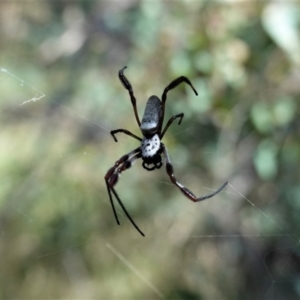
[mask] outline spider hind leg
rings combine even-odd
[[[124,87],[129,93],[129,94],[133,108],[136,120],[139,126],[141,125],[141,122],[140,122],[137,110],[136,101],[132,87],[129,81],[124,74],[124,70],[128,67],[126,66],[119,70],[119,78]]]

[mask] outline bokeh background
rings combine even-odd
[[[188,1],[121,0],[117,1],[0,1],[0,223],[0,299],[300,299],[300,182],[299,104],[300,92],[300,3],[296,1]],[[117,159],[138,146],[137,141],[120,133],[116,144],[110,135],[110,129],[125,128],[140,136],[128,94],[118,79],[118,70],[127,65],[126,75],[133,85],[141,118],[148,97],[153,94],[160,96],[165,86],[179,75],[190,77],[200,96],[195,96],[188,86],[182,85],[169,93],[165,119],[184,111],[185,116],[181,125],[173,124],[164,138],[178,179],[198,196],[208,194],[228,179],[229,187],[212,199],[196,204],[186,199],[170,181],[164,169],[146,173],[139,160],[130,170],[124,172],[116,188],[129,212],[147,237],[140,236],[127,219],[120,207],[116,204],[121,226],[117,225],[112,213],[103,177]]]

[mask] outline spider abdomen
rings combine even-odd
[[[156,133],[158,129],[159,123],[162,113],[162,107],[160,99],[156,96],[152,96],[148,99],[145,110],[140,127],[143,134],[144,135],[149,135]]]

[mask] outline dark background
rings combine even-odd
[[[0,299],[300,299],[300,258],[299,254],[300,222],[300,142],[299,106],[300,86],[300,5],[299,1],[153,1],[122,0],[118,1],[0,1]],[[118,78],[118,70],[126,65],[126,76],[132,83],[138,102],[138,110],[141,118],[148,97],[153,94],[160,96],[165,86],[178,76],[184,75],[190,78],[199,94],[198,98],[184,84],[169,93],[165,119],[181,112],[185,114],[181,127],[174,123],[164,138],[178,179],[198,196],[210,193],[228,179],[230,186],[212,199],[196,204],[185,198],[169,180],[164,168],[154,172],[146,172],[139,161],[129,170],[124,172],[116,188],[129,212],[147,237],[140,237],[117,204],[121,227],[116,224],[109,201],[103,177],[117,159],[140,144],[135,140],[120,133],[116,144],[108,131],[123,127],[140,136],[129,97]]]

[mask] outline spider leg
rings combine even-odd
[[[114,213],[115,218],[119,226],[120,224],[119,219],[117,214],[113,200],[111,194],[110,189],[110,185],[113,178],[116,181],[118,179],[118,175],[116,179],[115,176],[115,171],[118,167],[121,164],[128,160],[130,156],[136,153],[139,148],[138,148],[123,156],[115,162],[114,166],[109,169],[106,174],[104,178],[106,183],[107,191],[109,196],[109,200]]]
[[[166,170],[168,175],[169,175],[171,182],[177,186],[185,196],[194,202],[202,201],[206,199],[210,198],[214,196],[223,190],[228,183],[229,182],[226,182],[217,190],[210,194],[200,197],[197,198],[191,191],[178,182],[174,175],[174,171],[168,153],[163,143],[162,146],[162,147],[164,155],[166,159]]]
[[[123,210],[126,215],[132,224],[136,229],[142,236],[146,236],[145,235],[139,228],[129,214],[126,209],[122,202],[117,193],[113,187],[111,187],[111,189],[116,198]]]
[[[181,83],[183,83],[183,82],[187,84],[193,89],[194,93],[198,96],[198,94],[196,90],[193,86],[191,82],[187,77],[183,76],[180,77],[172,81],[164,90],[162,96],[162,116],[161,120],[160,129],[160,131],[163,125],[163,124],[165,109],[165,103],[167,99],[167,94],[170,90],[175,88],[176,87]]]
[[[129,153],[123,156],[118,160],[115,163],[113,167],[109,169],[104,178],[106,182],[108,192],[111,204],[114,214],[116,220],[118,224],[119,225],[120,225],[115,208],[112,198],[110,190],[110,182],[112,179],[113,174],[114,176],[115,171],[119,165],[123,163],[128,160],[131,156],[139,152],[141,148],[137,148],[135,149]]]
[[[168,129],[171,124],[172,124],[175,119],[180,118],[179,123],[178,121],[178,125],[180,125],[184,116],[184,114],[182,113],[175,115],[174,116],[170,118],[165,127],[163,131],[160,136],[160,138],[161,140]]]
[[[110,200],[117,223],[120,225],[119,220],[117,216],[111,192],[112,192],[128,218],[132,224],[142,236],[146,236],[144,234],[139,228],[129,214],[117,193],[114,188],[114,187],[118,181],[118,179],[121,173],[126,170],[130,168],[135,160],[141,158],[141,155],[140,148],[137,148],[117,161],[114,166],[108,171],[105,177],[105,179],[109,196]]]
[[[134,111],[135,117],[139,126],[139,128],[141,124],[139,118],[136,105],[136,99],[134,95],[132,87],[129,81],[125,76],[123,73],[127,66],[126,66],[119,70],[119,78],[125,88],[126,89],[128,90],[133,107]]]
[[[143,140],[129,131],[125,129],[117,129],[115,130],[114,130],[110,132],[113,137],[116,143],[117,142],[118,142],[117,138],[115,136],[116,133],[121,132],[134,138],[140,141],[141,141]]]
[[[108,181],[106,180],[107,191],[108,191],[110,201],[113,211],[117,224],[120,225],[120,224],[116,211],[112,197],[110,187]]]

